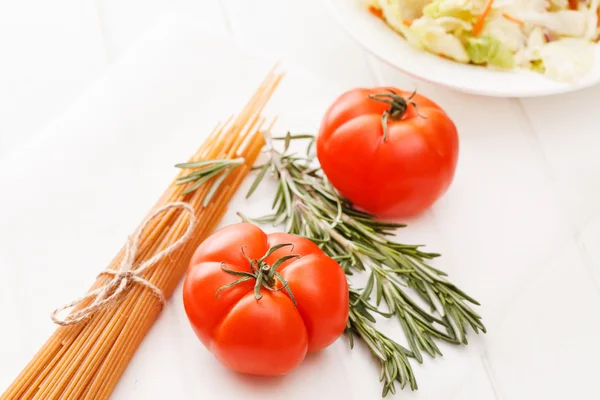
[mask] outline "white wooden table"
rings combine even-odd
[[[440,104],[457,123],[461,137],[461,155],[457,175],[451,190],[425,215],[411,222],[405,237],[426,243],[442,253],[452,279],[466,288],[485,305],[480,309],[490,333],[472,340],[477,351],[465,361],[459,350],[450,350],[443,359],[426,361],[416,374],[444,365],[468,373],[449,375],[444,379],[463,379],[446,398],[459,400],[593,399],[600,398],[600,386],[596,385],[600,355],[600,203],[600,112],[598,108],[599,87],[561,96],[526,100],[482,98],[453,92],[416,81],[375,60],[350,40],[330,18],[321,1],[241,0],[26,0],[0,3],[0,159],[27,141],[35,141],[35,133],[80,96],[96,77],[125,53],[130,45],[166,11],[177,10],[190,14],[208,30],[232,37],[245,47],[274,53],[324,79],[341,92],[354,86],[391,85],[418,90]],[[357,399],[374,398],[362,380],[373,380],[372,364],[356,356],[356,367],[345,371],[350,377]],[[439,384],[426,378],[419,380],[423,390],[417,393],[403,392],[396,397],[438,400],[425,389]],[[137,377],[119,385],[120,398],[136,398]],[[465,232],[483,234],[476,240],[463,240]],[[169,392],[156,392],[152,398],[164,398]],[[497,289],[509,284],[515,289],[503,292]],[[261,387],[244,382],[258,394]],[[3,299],[2,307],[11,307],[10,299]],[[12,377],[1,376],[1,383],[9,383]],[[475,278],[478,288],[467,285]]]

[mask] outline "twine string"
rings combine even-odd
[[[66,326],[77,324],[90,317],[97,311],[115,303],[132,287],[134,283],[147,287],[159,300],[162,307],[166,302],[165,296],[158,287],[146,279],[142,275],[164,258],[168,256],[191,237],[196,223],[196,219],[193,208],[186,202],[171,202],[159,208],[149,215],[143,222],[133,236],[129,236],[125,246],[125,252],[118,269],[108,269],[102,272],[97,276],[108,275],[112,277],[104,285],[65,305],[53,311],[51,317],[55,324]],[[134,265],[144,230],[155,218],[169,210],[179,208],[188,213],[188,225],[186,231],[174,242],[147,260],[143,261],[136,268]],[[91,299],[92,300],[88,305],[63,317],[59,314]]]

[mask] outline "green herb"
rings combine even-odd
[[[207,206],[220,185],[233,170],[244,163],[244,158],[238,158],[236,159],[210,160],[201,160],[203,161],[176,164],[175,167],[183,169],[193,169],[195,170],[187,175],[181,177],[176,180],[177,184],[190,184],[183,193],[184,195],[192,192],[196,190],[209,180],[216,177],[212,185],[206,195],[203,202],[203,207]]]
[[[429,265],[428,261],[440,255],[422,251],[421,246],[395,243],[388,238],[397,229],[405,226],[400,224],[377,221],[370,215],[356,210],[339,195],[312,161],[314,157],[288,153],[290,140],[311,138],[310,148],[315,138],[307,135],[292,135],[288,133],[284,138],[267,139],[268,162],[254,168],[260,171],[248,194],[249,197],[268,173],[278,182],[272,214],[257,218],[250,218],[240,214],[245,221],[256,223],[285,224],[285,231],[304,236],[314,241],[331,257],[337,260],[348,276],[360,270],[369,275],[364,288],[350,287],[350,314],[346,330],[352,347],[355,336],[362,340],[381,364],[381,380],[383,384],[383,396],[395,392],[395,381],[403,388],[407,385],[413,390],[418,389],[409,359],[423,363],[423,351],[433,357],[442,354],[435,342],[439,340],[454,344],[467,344],[467,327],[476,332],[486,332],[481,318],[468,304],[480,304],[449,281],[445,273]],[[376,330],[374,313],[387,318],[397,318],[408,342],[408,349]],[[278,151],[272,147],[273,140],[284,140],[284,151]],[[415,296],[419,298],[427,307],[420,306]]]

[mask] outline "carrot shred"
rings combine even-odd
[[[369,6],[369,12],[378,18],[383,19],[383,11],[373,6]]]
[[[505,13],[503,13],[502,16],[506,19],[510,21],[520,25],[522,26],[526,23],[522,20]]]
[[[573,10],[577,10],[578,8],[578,6],[579,0],[569,0],[568,3],[570,9]]]
[[[484,25],[487,17],[491,11],[492,6],[494,2],[494,0],[488,0],[488,1],[482,13],[479,17],[474,26],[473,31],[473,35],[476,37],[480,35]]]
[[[385,20],[382,9],[377,8],[373,6],[369,6],[368,9],[371,14],[380,19]],[[412,21],[410,20],[405,19],[401,21],[404,25],[409,27],[412,25]]]

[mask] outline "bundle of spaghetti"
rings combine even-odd
[[[83,321],[59,327],[9,387],[0,399],[105,399],[109,397],[132,357],[150,328],[161,312],[163,304],[149,285],[138,284],[134,282],[116,303],[97,310]],[[218,187],[217,191],[210,195],[210,203],[204,204],[214,178],[206,182],[195,191],[185,194],[186,187],[175,180],[164,193],[153,210],[175,202],[184,202],[193,208],[196,222],[189,238],[168,256],[161,259],[144,274],[144,279],[159,290],[168,299],[184,274],[194,250],[216,227],[226,211],[227,205],[256,160],[264,144],[262,131],[265,120],[260,114],[281,80],[281,75],[271,71],[240,113],[223,124],[218,125],[189,161],[194,162],[202,160],[244,158],[242,165],[232,170]],[[184,235],[191,222],[189,215],[179,207],[167,208],[156,218],[149,219],[140,234],[135,263],[143,262],[164,250]],[[125,246],[108,266],[107,271],[117,270],[127,252]],[[112,276],[101,273],[88,293],[102,287]],[[70,316],[90,305],[89,299],[75,307]]]

